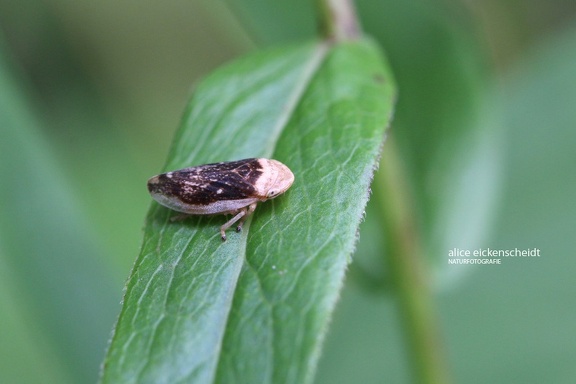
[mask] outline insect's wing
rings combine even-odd
[[[235,200],[256,197],[255,183],[263,172],[257,159],[248,159],[239,161],[211,164],[179,170],[164,175],[167,177],[170,174],[171,185],[178,190],[172,191],[173,194],[179,195],[181,200],[189,204],[209,204],[214,201],[231,200]]]

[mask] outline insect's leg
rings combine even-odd
[[[254,211],[256,209],[257,203],[252,203],[254,204],[250,204],[247,210],[246,215],[242,217],[236,229],[237,232],[240,232],[242,229],[243,225],[245,221]]]
[[[225,231],[244,216],[246,215],[246,209],[244,209],[239,212],[231,219],[223,225],[222,225],[220,229],[222,241],[226,241],[226,236]]]

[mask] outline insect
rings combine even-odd
[[[294,175],[287,166],[276,160],[260,158],[252,158],[242,160],[202,165],[164,173],[153,177],[148,180],[148,189],[152,197],[159,203],[169,208],[187,215],[199,215],[230,214],[235,215],[220,228],[221,237],[224,242],[226,238],[225,231],[240,220],[236,228],[239,233],[247,217],[254,212],[258,203],[277,197],[287,191],[294,181]]]

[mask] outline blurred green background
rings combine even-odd
[[[0,0],[0,383],[94,382],[120,305],[123,283],[138,252],[143,220],[150,201],[144,186],[147,178],[161,170],[172,137],[196,80],[224,62],[256,49],[315,37],[314,6],[305,0],[267,2],[263,0],[132,1]],[[382,44],[396,75],[400,98],[390,137],[397,142],[414,196],[414,207],[426,246],[446,350],[455,383],[572,383],[576,377],[576,318],[575,249],[576,197],[576,1],[488,0],[483,2],[358,0],[357,7],[364,29]],[[387,284],[377,197],[370,202],[354,261],[329,334],[316,378],[319,383],[403,383],[412,380],[397,302]],[[540,248],[541,258],[502,259],[502,265],[462,267],[448,266],[449,248]]]

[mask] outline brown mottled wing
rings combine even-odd
[[[257,159],[245,159],[237,161],[209,164],[184,169],[163,174],[158,176],[162,186],[162,193],[168,196],[177,196],[182,202],[193,205],[207,205],[216,201],[241,199],[254,197],[256,192],[254,186],[257,179],[261,176],[263,171]]]

